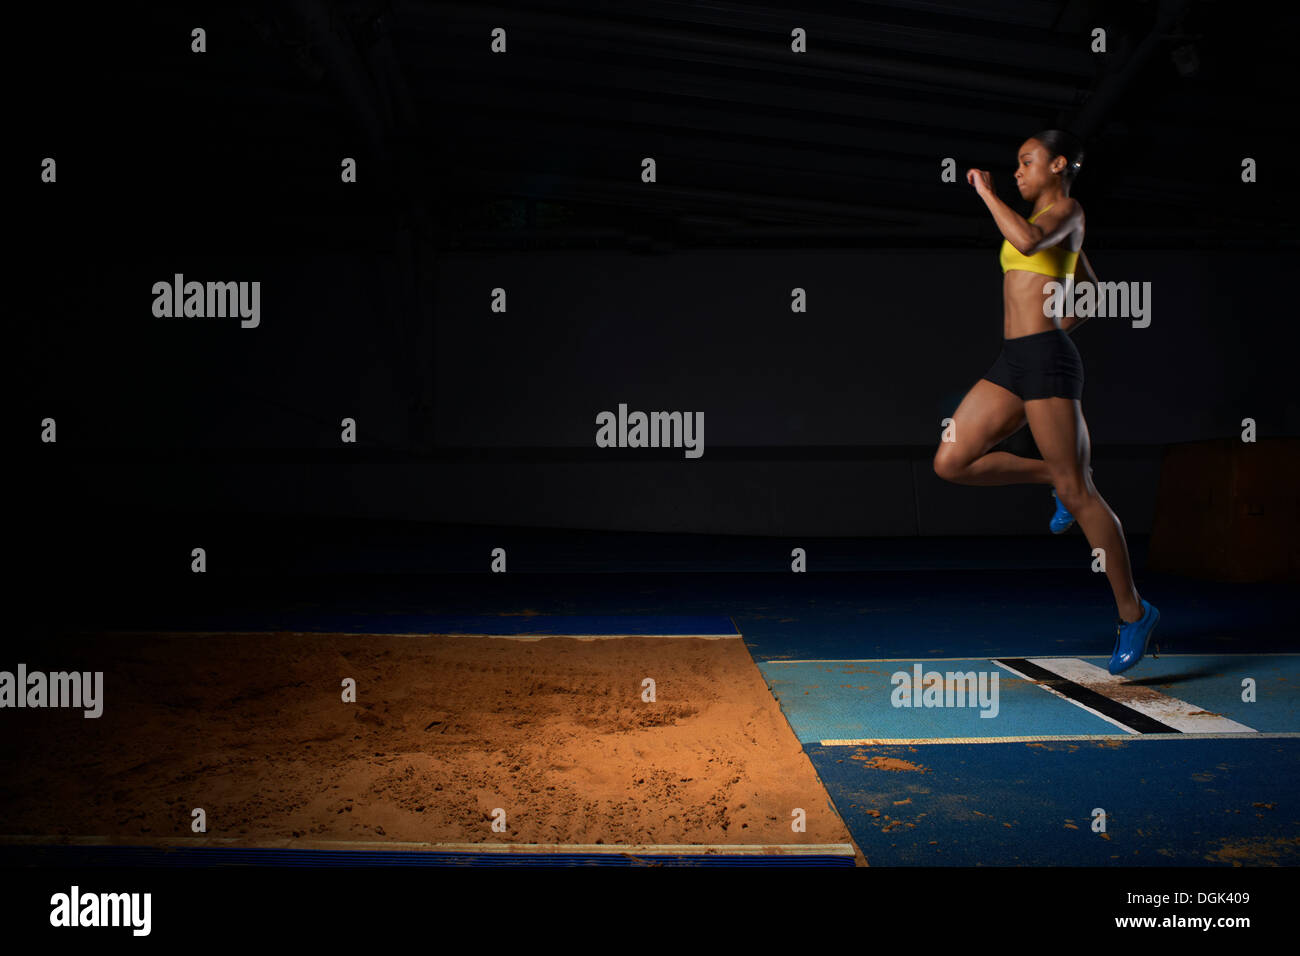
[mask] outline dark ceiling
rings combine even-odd
[[[972,4],[932,0],[790,4],[699,2],[420,3],[295,0],[188,8],[168,4],[130,23],[129,37],[101,56],[105,75],[93,85],[69,83],[67,106],[103,135],[153,138],[172,159],[170,187],[181,190],[206,181],[209,196],[272,197],[270,217],[300,223],[346,216],[356,231],[409,224],[442,249],[631,247],[649,250],[726,246],[972,246],[992,243],[996,228],[970,186],[940,182],[941,159],[991,169],[1002,197],[1011,202],[1015,147],[1038,128],[1065,126],[1088,139],[1088,160],[1074,192],[1088,212],[1090,244],[1163,248],[1273,246],[1296,237],[1296,187],[1288,150],[1295,124],[1294,23],[1236,16],[1234,5],[1193,0],[995,0]],[[341,155],[358,157],[363,198],[322,210],[319,196],[336,186]],[[208,30],[208,52],[199,59],[188,48],[193,25]],[[1241,160],[1257,159],[1259,183],[1241,183]],[[1108,53],[1089,52],[1093,27],[1107,30]],[[490,52],[491,30],[505,29],[508,53]],[[641,182],[641,159],[656,159],[658,182]],[[794,28],[806,30],[808,53],[789,51]],[[105,89],[114,91],[113,131],[104,115]],[[124,163],[118,182],[133,181]]]

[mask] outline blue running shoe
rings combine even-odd
[[[1056,498],[1056,511],[1050,522],[1050,526],[1052,533],[1057,534],[1065,533],[1075,522],[1075,518],[1067,509],[1056,495],[1054,488],[1052,492],[1054,498]]]
[[[1112,675],[1121,673],[1134,667],[1144,656],[1153,631],[1160,618],[1160,612],[1144,598],[1141,602],[1144,614],[1138,621],[1130,622],[1119,621],[1117,625],[1117,639],[1108,669]],[[1158,657],[1159,644],[1155,644],[1152,657]]]

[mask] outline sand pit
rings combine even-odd
[[[513,640],[472,636],[282,634],[124,634],[75,636],[23,659],[29,669],[104,671],[104,715],[86,720],[79,710],[8,710],[0,752],[3,834],[101,836],[144,844],[198,836],[189,829],[193,807],[207,811],[207,836],[255,844],[281,840],[545,844],[850,844],[852,839],[742,643],[737,639],[655,638]],[[341,681],[356,680],[357,703],[343,703]],[[806,832],[790,828],[795,807],[806,812]],[[655,680],[655,702],[642,701],[644,678]],[[505,832],[491,829],[497,808],[505,812]]]

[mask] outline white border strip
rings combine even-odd
[[[767,659],[756,662],[762,665],[772,664],[835,663],[877,663],[915,662],[966,660],[975,661],[1011,657],[1016,657],[1038,661],[1057,659],[1050,657],[1041,657],[1030,658],[1023,654],[1003,654],[994,656],[969,655],[953,657],[925,658],[917,657],[857,659],[799,659],[795,660],[775,659]],[[1224,653],[1214,652],[1194,654],[1166,654],[1162,652],[1158,659],[1171,658],[1206,658],[1300,657],[1300,655],[1293,652],[1242,653]],[[1088,655],[1081,658],[1077,655],[1058,655],[1063,659],[1086,659]],[[1091,655],[1099,660],[1108,660],[1108,655]]]
[[[381,841],[279,840],[250,842],[236,838],[133,838],[98,836],[46,836],[0,835],[0,845],[140,846],[159,849],[214,847],[238,849],[282,849],[513,854],[518,853],[559,854],[651,855],[720,854],[739,856],[764,855],[800,856],[825,855],[854,857],[854,850],[851,844],[534,844],[512,843],[438,843]]]
[[[1300,732],[1254,732],[1250,733],[1106,734],[1089,735],[1083,734],[1037,736],[1033,735],[993,737],[913,738],[882,738],[834,739],[818,741],[822,746],[878,746],[944,744],[968,744],[1073,741],[1094,741],[1115,740],[1120,741],[1151,740],[1228,739],[1289,739],[1300,738]]]
[[[620,634],[598,635],[515,635],[450,633],[429,636],[466,637],[479,637],[525,641],[537,641],[554,638],[564,638],[587,642],[601,640],[632,638],[676,639],[692,639],[715,640],[740,638],[740,634]]]
[[[108,631],[80,631],[72,633],[122,636],[136,634],[145,635],[194,636],[254,636],[276,634],[299,636],[381,637],[388,636],[415,637],[477,637],[529,641],[536,641],[552,638],[564,638],[585,641],[632,638],[679,639],[697,639],[712,640],[741,638],[739,633],[711,634],[491,634],[479,632],[447,632],[313,631],[265,630],[261,631],[239,630],[200,631],[176,630],[142,630],[127,629]]]

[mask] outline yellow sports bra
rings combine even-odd
[[[1028,256],[1023,255],[1004,239],[999,256],[1002,271],[1019,270],[1032,272],[1044,275],[1063,278],[1074,273],[1079,253],[1068,251],[1059,245],[1047,248]],[[1050,204],[1027,221],[1031,223],[1055,204]]]

